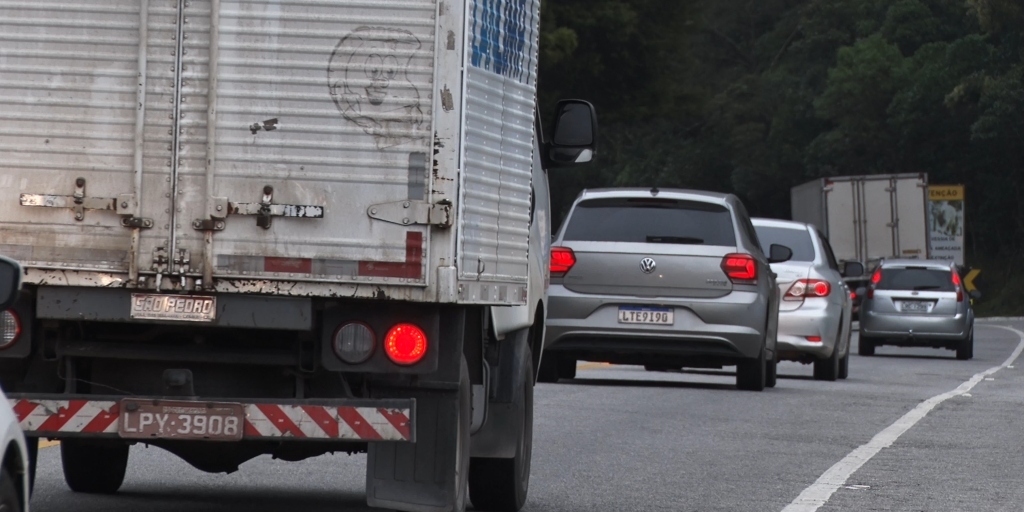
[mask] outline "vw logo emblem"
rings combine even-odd
[[[651,273],[655,270],[657,265],[654,259],[649,257],[642,259],[640,263],[640,267],[641,271],[647,274]]]

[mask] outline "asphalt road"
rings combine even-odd
[[[533,469],[528,511],[843,511],[1024,511],[1024,357],[989,375],[976,375],[1005,364],[1022,342],[1021,335],[993,325],[1011,325],[1024,330],[1024,323],[978,323],[974,360],[957,362],[951,350],[880,348],[876,357],[851,356],[849,380],[830,383],[812,381],[810,366],[782,363],[778,387],[761,393],[736,391],[733,375],[726,372],[647,373],[641,368],[582,363],[575,382],[538,386]],[[230,475],[207,475],[156,448],[133,447],[125,486],[115,497],[71,494],[61,476],[59,447],[41,448],[33,508],[37,511],[340,511],[364,511],[364,456],[326,456],[292,464],[260,457]]]

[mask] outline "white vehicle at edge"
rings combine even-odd
[[[771,265],[773,271],[778,274],[777,281],[783,299],[780,303],[778,343],[778,359],[814,364],[814,380],[832,381],[847,378],[850,349],[852,306],[850,291],[842,278],[863,275],[863,268],[858,262],[847,262],[845,273],[841,271],[827,239],[813,226],[805,223],[756,218],[752,220],[762,247],[767,247],[774,243],[791,248],[794,256],[788,261]]]
[[[30,480],[29,455],[25,438],[15,415],[2,391],[0,391],[0,424],[3,436],[3,463],[0,475],[0,512],[25,512],[29,510]],[[0,255],[0,322],[7,321],[9,316],[3,313],[13,304],[19,290],[21,270],[18,264]]]

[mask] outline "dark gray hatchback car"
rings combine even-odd
[[[756,391],[775,385],[779,295],[775,280],[745,208],[736,196],[687,190],[627,189],[585,190],[576,201],[553,242],[546,348],[541,378],[549,382],[574,377],[577,360],[642,365],[651,370],[737,366],[737,387]],[[774,260],[784,261],[792,255],[788,248],[773,245]]]

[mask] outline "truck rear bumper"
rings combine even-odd
[[[374,442],[415,442],[415,399],[344,399],[340,400],[277,400],[269,402],[241,402],[237,400],[216,400],[217,403],[239,404],[244,415],[240,439],[250,440],[339,441]],[[70,437],[121,438],[144,443],[147,439],[125,433],[133,428],[128,424],[122,401],[130,398],[119,396],[10,394],[8,399],[26,436],[55,438]],[[198,408],[205,408],[212,401],[173,397],[130,397],[132,401],[147,400],[181,403],[186,401]],[[148,439],[185,440],[171,435],[154,435]],[[204,441],[193,437],[186,440]]]

